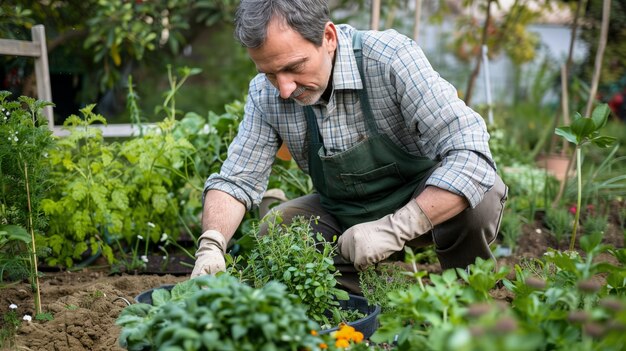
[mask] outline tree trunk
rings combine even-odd
[[[479,50],[476,59],[476,64],[474,69],[469,79],[466,91],[464,98],[466,105],[470,106],[473,90],[474,85],[480,71],[481,64],[482,58],[482,50]],[[490,12],[491,4],[494,0],[488,0],[486,14],[486,18],[483,26],[481,42],[480,48],[486,45],[488,32],[488,28],[490,21]]]

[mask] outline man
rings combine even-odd
[[[259,204],[265,191],[274,156],[280,144],[286,143],[297,164],[311,176],[316,193],[286,202],[276,208],[287,222],[296,215],[320,217],[313,228],[328,240],[338,235],[338,248],[345,261],[337,259],[337,267],[344,275],[338,280],[351,291],[359,291],[355,272],[385,259],[395,252],[402,251],[405,244],[418,246],[433,243],[443,268],[464,267],[474,262],[476,257],[493,258],[488,245],[496,236],[506,196],[506,187],[496,174],[488,144],[489,137],[483,119],[460,100],[454,88],[435,72],[416,43],[392,30],[359,32],[347,25],[336,25],[330,21],[327,0],[242,0],[237,11],[235,36],[247,50],[259,73],[250,83],[244,118],[220,173],[211,175],[205,185],[203,228],[192,276],[223,271],[226,245],[240,223],[246,211]]]

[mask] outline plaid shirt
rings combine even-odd
[[[474,208],[495,182],[495,166],[488,145],[489,136],[483,118],[459,99],[455,88],[435,72],[422,51],[413,40],[392,30],[382,32],[366,31],[362,37],[364,73],[371,107],[380,133],[386,133],[393,142],[409,153],[430,158],[441,163],[427,180],[427,184],[464,196]],[[285,142],[298,166],[306,172],[308,168],[307,125],[303,107],[290,100],[284,100],[262,73],[251,81],[245,108],[245,115],[219,174],[210,175],[205,184],[205,190],[216,189],[228,193],[246,205],[247,209],[259,204],[266,189],[271,167],[281,142]],[[338,43],[333,71],[332,85],[333,89],[329,102],[320,102],[313,106],[326,150],[328,155],[345,151],[366,137],[366,128],[355,89],[361,89],[362,85],[352,47],[352,34],[355,29],[347,25],[337,25]]]

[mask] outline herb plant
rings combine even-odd
[[[626,250],[602,244],[602,232],[596,232],[581,236],[579,241],[582,252],[549,250],[541,259],[528,260],[515,267],[515,279],[509,280],[505,269],[495,270],[493,260],[478,260],[466,270],[446,270],[441,275],[430,274],[427,280],[422,272],[412,272],[419,282],[406,290],[394,291],[388,294],[389,304],[396,308],[391,312],[384,312],[380,318],[381,326],[371,339],[375,342],[398,342],[392,350],[449,350],[453,349],[476,350],[623,350],[623,331],[626,325]],[[498,300],[491,296],[499,281],[513,294],[510,302]],[[600,254],[614,256],[609,260],[599,260]]]
[[[0,91],[0,172],[0,260],[2,264],[1,282],[5,267],[12,273],[26,271],[34,294],[35,311],[38,315],[42,313],[40,301],[40,292],[38,266],[38,253],[36,238],[41,237],[46,226],[46,218],[42,210],[42,199],[49,185],[48,178],[49,167],[44,161],[48,156],[48,152],[55,142],[47,125],[47,120],[41,113],[43,108],[53,104],[24,96],[19,97],[16,101],[9,101],[10,92]]]
[[[608,136],[601,136],[599,130],[606,125],[610,111],[608,104],[603,104],[597,106],[593,111],[591,117],[583,117],[577,112],[571,125],[556,128],[555,133],[561,136],[576,146],[575,152],[576,156],[577,178],[577,204],[575,218],[569,249],[573,251],[579,222],[582,197],[582,147],[588,144],[593,144],[601,148],[606,148],[615,141],[615,138]]]
[[[123,310],[116,323],[121,326],[120,345],[130,350],[217,350],[221,351],[286,350],[318,350],[322,340],[314,331],[319,330],[319,325],[308,318],[304,307],[288,292],[284,285],[273,281],[258,290],[240,282],[235,278],[227,274],[216,276],[204,276],[176,285],[171,292],[162,289],[154,291],[152,295],[152,305],[142,303],[129,306]]]
[[[557,244],[556,247],[558,249],[563,239],[569,234],[573,227],[573,218],[567,209],[558,207],[560,208],[547,208],[546,211],[544,221],[546,226],[550,231],[551,235],[555,238]]]
[[[381,311],[386,312],[392,309],[387,298],[387,294],[392,291],[405,290],[409,288],[416,281],[404,273],[407,273],[401,266],[391,265],[381,265],[378,267],[370,266],[359,274],[359,279],[363,295],[367,300],[370,305],[377,305],[381,306]]]
[[[246,261],[247,265],[243,270],[243,279],[249,281],[254,287],[261,287],[272,281],[277,281],[285,284],[288,292],[295,295],[301,303],[307,306],[307,313],[314,320],[326,326],[332,327],[335,323],[327,318],[327,313],[337,309],[339,305],[339,300],[348,300],[348,293],[336,287],[337,282],[335,277],[340,273],[334,268],[333,257],[333,246],[322,238],[321,234],[314,235],[309,221],[303,217],[297,217],[289,224],[283,224],[279,213],[264,220],[268,227],[267,234],[260,237],[256,231],[251,232],[255,240],[255,244]]]

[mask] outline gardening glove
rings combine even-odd
[[[416,200],[412,199],[408,204],[398,210],[375,221],[367,222],[352,226],[341,235],[338,240],[338,246],[341,256],[345,259],[353,262],[356,269],[361,271],[371,265],[387,258],[392,254],[403,249],[405,243],[432,230],[432,223],[419,206]]]
[[[224,257],[226,248],[226,241],[224,236],[219,232],[215,230],[207,230],[200,236],[198,248],[195,255],[196,259],[195,265],[190,278],[208,274],[214,274],[221,271],[225,271],[225,261]]]

